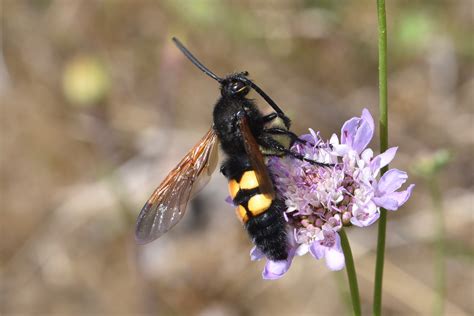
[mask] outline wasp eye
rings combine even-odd
[[[241,82],[236,82],[232,84],[231,88],[233,92],[238,92],[242,90],[244,88],[244,84]]]
[[[245,96],[249,91],[249,89],[246,83],[238,79],[230,78],[231,79],[227,82],[223,82],[225,83],[221,86],[221,92],[223,96]]]

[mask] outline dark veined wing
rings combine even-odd
[[[218,146],[217,136],[212,127],[205,135],[186,155],[180,162],[167,176],[160,185],[154,192],[143,207],[137,219],[135,236],[137,243],[142,244],[153,241],[165,233],[180,221],[184,214],[189,200],[203,188],[209,181],[213,172],[217,165],[218,157],[217,158]]]
[[[268,195],[273,199],[275,197],[275,193],[272,181],[267,168],[263,155],[257,142],[248,124],[247,118],[245,115],[240,118],[239,125],[240,130],[243,137],[245,149],[248,156],[250,160],[252,167],[256,173],[257,179],[261,193]]]

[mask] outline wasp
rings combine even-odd
[[[207,184],[218,163],[218,142],[226,157],[220,168],[221,173],[228,179],[229,193],[238,215],[255,246],[271,260],[284,260],[288,258],[286,222],[284,216],[285,203],[274,188],[272,177],[266,165],[266,159],[270,156],[287,156],[321,165],[325,164],[308,159],[289,149],[295,141],[302,141],[290,129],[291,121],[278,106],[261,88],[248,78],[248,72],[233,73],[224,78],[218,77],[194,57],[190,52],[177,38],[173,38],[174,43],[191,62],[207,75],[219,83],[221,95],[214,107],[213,114],[213,125],[200,141],[192,148],[156,189],[143,207],[137,219],[136,228],[136,241],[141,244],[155,240],[167,232],[183,218],[189,200]],[[246,97],[251,90],[256,91],[275,111],[265,116],[257,107],[254,101]]]

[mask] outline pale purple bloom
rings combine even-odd
[[[376,205],[384,208],[388,210],[396,210],[407,201],[411,194],[414,184],[408,186],[407,190],[396,192],[406,181],[408,177],[407,173],[396,169],[389,169],[381,178],[378,184],[376,189],[374,201]]]
[[[288,270],[292,262],[295,253],[295,249],[294,247],[290,249],[287,259],[278,261],[267,260],[265,267],[262,273],[263,280],[264,279],[272,280],[281,278]],[[263,253],[255,246],[254,246],[250,252],[250,256],[252,261],[257,261],[265,257]],[[289,244],[294,244],[290,239]]]
[[[338,233],[332,230],[323,231],[324,239],[314,241],[309,248],[309,251],[314,258],[318,259],[325,258],[327,267],[331,270],[335,271],[340,270],[344,267],[345,263],[344,255],[341,247],[340,240]]]
[[[263,275],[263,279],[278,279],[288,271],[294,257],[309,253],[316,259],[324,258],[329,269],[338,270],[344,268],[345,262],[338,232],[343,226],[353,226],[365,227],[371,225],[379,218],[381,207],[392,211],[396,210],[406,202],[410,196],[414,186],[410,184],[406,190],[398,191],[407,179],[407,174],[397,169],[390,169],[379,179],[380,169],[392,162],[398,148],[394,147],[376,156],[368,146],[374,134],[374,121],[368,110],[364,109],[361,116],[352,118],[345,122],[341,130],[340,138],[335,134],[327,141],[322,140],[319,134],[310,129],[310,133],[300,137],[306,143],[296,142],[290,150],[300,153],[309,159],[333,165],[331,166],[321,166],[289,157],[271,157],[268,162],[268,166],[273,176],[279,196],[285,200],[286,210],[284,216],[290,230],[289,237],[289,256],[287,260],[279,261],[267,260]],[[251,253],[252,260],[258,260],[265,257],[255,246]]]

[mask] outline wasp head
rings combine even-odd
[[[221,96],[226,97],[244,96],[248,94],[250,90],[249,82],[248,75],[247,71],[239,73],[230,75],[221,82]]]

